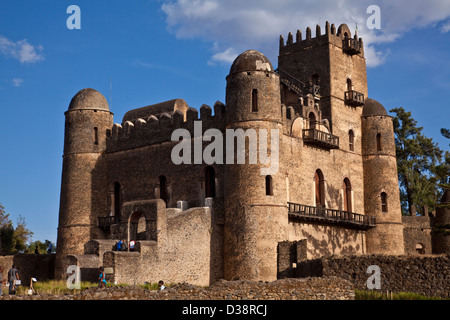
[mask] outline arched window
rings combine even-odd
[[[121,186],[119,182],[115,182],[111,201],[112,209],[112,215],[118,217],[116,216],[120,216],[121,202],[120,196],[121,192]]]
[[[252,94],[252,112],[258,112],[258,91],[257,89],[253,89]]]
[[[388,210],[387,195],[384,191],[382,194],[381,192],[381,204],[382,212],[388,212]]]
[[[346,178],[343,183],[343,197],[344,195],[343,203],[344,207],[343,210],[347,212],[352,212],[352,189],[350,181],[348,178]]]
[[[315,172],[315,179],[314,177],[315,187],[315,202],[317,207],[325,207],[325,183],[323,175],[320,169]]]
[[[350,151],[354,151],[354,136],[355,138],[353,130],[350,130],[349,133],[349,149]]]
[[[382,142],[381,133],[378,133],[376,137],[377,149],[377,151],[382,151]]]
[[[352,80],[348,78],[347,81],[347,91],[353,91],[353,85]]]
[[[272,178],[269,174],[265,179],[266,193],[267,196],[272,196],[273,194],[273,183]]]
[[[160,199],[164,200],[166,203],[167,204],[168,197],[167,190],[167,180],[165,176],[163,175],[159,177],[160,195]]]
[[[416,246],[416,252],[419,254],[425,254],[425,246],[423,244],[419,243],[417,243]]]
[[[319,85],[319,76],[316,74],[314,74],[311,79],[312,80],[312,84],[315,85]]]
[[[309,119],[309,127],[310,129],[314,129],[316,128],[316,124],[317,122],[315,114],[312,112],[311,112],[308,117]]]
[[[215,183],[215,170],[210,166],[208,166],[205,171],[205,198],[213,198],[216,196]]]

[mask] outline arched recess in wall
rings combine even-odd
[[[384,192],[382,193],[381,194],[381,209],[383,213],[387,213],[388,211],[388,197],[386,193]]]
[[[159,184],[160,190],[159,198],[163,200],[166,204],[167,206],[168,199],[167,182],[167,178],[163,175],[162,174],[159,178]]]
[[[347,212],[353,212],[352,203],[352,189],[350,181],[348,178],[345,178],[343,182],[343,210]]]
[[[355,136],[353,130],[349,130],[349,135],[348,133],[349,139],[349,150],[353,152],[355,150],[354,148],[354,144]]]
[[[141,212],[137,211],[139,212],[135,212],[130,216],[129,221],[129,241],[133,240],[137,241],[142,240],[149,240],[147,236],[147,229],[145,215]]]
[[[382,138],[381,133],[377,133],[376,138],[377,151],[382,151]]]
[[[118,182],[114,182],[111,186],[109,194],[110,194],[110,215],[112,216],[119,217],[121,213],[121,184]]]
[[[349,77],[347,80],[347,91],[353,91],[353,84],[351,79]]]
[[[207,168],[206,166],[204,177],[205,175],[205,198],[212,198],[216,197],[216,185],[215,181],[216,177],[214,168],[210,166],[208,166]]]
[[[314,112],[310,112],[308,116],[309,122],[309,128],[312,129],[316,129],[317,120],[316,116]]]
[[[315,173],[314,181],[315,189],[315,203],[317,207],[325,207],[325,182],[324,177],[322,172],[319,168]]]

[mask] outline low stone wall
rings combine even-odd
[[[350,281],[335,277],[327,278],[285,279],[269,283],[265,282],[255,282],[243,280],[235,281],[228,281],[220,280],[210,287],[206,288],[195,286],[188,284],[181,284],[168,288],[163,291],[145,290],[141,287],[137,286],[119,287],[109,287],[105,289],[93,288],[87,289],[79,293],[72,295],[57,295],[38,294],[27,296],[11,296],[7,295],[0,297],[0,300],[355,300],[354,288]]]
[[[303,262],[297,265],[297,277],[308,277],[312,276],[323,277],[337,276],[352,282],[356,289],[363,290],[368,290],[367,285],[368,279],[374,274],[372,270],[369,274],[367,269],[371,266],[378,266],[380,271],[380,277],[381,291],[406,292],[411,292],[431,296],[446,298],[450,297],[450,255],[432,256],[393,256],[371,255],[369,256],[346,256],[325,258]]]
[[[3,275],[3,279],[7,279],[7,274],[14,263],[18,271],[19,277],[22,281],[22,285],[29,286],[31,278],[33,277],[41,281],[49,280],[54,279],[55,258],[55,254],[45,254],[41,255],[35,254],[19,254],[15,255],[5,256],[0,256],[0,266],[3,266],[4,270]]]

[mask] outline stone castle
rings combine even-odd
[[[129,111],[119,124],[113,122],[113,115],[104,96],[94,89],[83,89],[73,98],[65,115],[65,136],[55,275],[64,279],[68,265],[78,265],[86,278],[103,265],[111,282],[134,283],[165,281],[208,285],[222,278],[229,280],[242,279],[272,281],[300,261],[336,255],[365,255],[372,254],[403,255],[416,250],[408,248],[401,211],[392,119],[380,103],[368,98],[367,77],[363,41],[344,24],[337,29],[327,22],[324,33],[317,25],[315,38],[308,27],[305,39],[300,31],[284,40],[281,36],[277,71],[262,53],[250,49],[236,58],[226,79],[226,103],[217,102],[213,107],[203,105],[198,112],[181,98]],[[205,148],[210,144],[193,133],[197,122],[202,124],[202,133],[208,130],[279,130],[278,144],[279,150],[278,172],[272,175],[261,175],[262,163],[214,163],[174,164],[170,157],[173,149],[180,141],[171,141],[174,130],[185,129],[191,133],[191,143]],[[135,251],[113,251],[113,246],[119,239],[136,242]],[[235,143],[235,151],[249,155],[249,145]],[[408,237],[414,238],[414,229],[411,221]]]

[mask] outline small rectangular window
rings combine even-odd
[[[94,144],[97,145],[98,145],[98,128],[96,127],[94,127]]]
[[[387,213],[388,211],[387,194],[383,192],[381,195],[381,204],[382,212]]]
[[[376,137],[377,149],[377,151],[382,151],[382,144],[381,135],[379,132]]]
[[[271,176],[266,176],[266,194],[267,196],[271,196],[273,195],[273,191],[272,178]]]
[[[258,112],[258,93],[257,89],[253,89],[252,94],[252,112]]]

